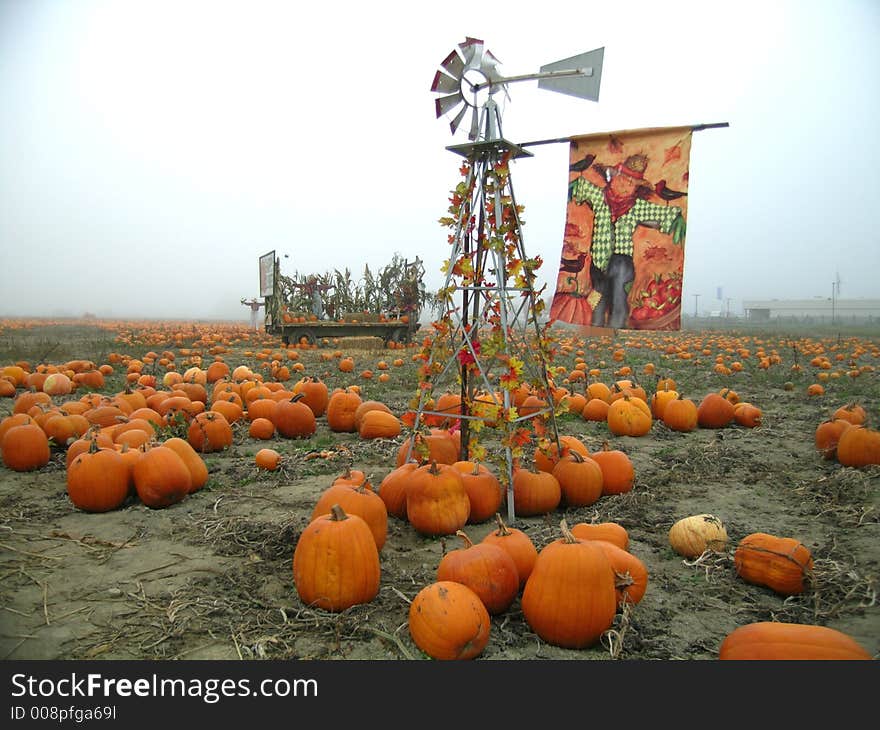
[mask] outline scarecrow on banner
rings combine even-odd
[[[633,282],[635,275],[633,260],[633,239],[637,226],[646,226],[681,239],[685,231],[685,223],[680,207],[652,202],[648,199],[655,195],[666,200],[662,195],[675,196],[675,191],[667,191],[664,185],[653,186],[644,176],[649,162],[644,154],[629,155],[622,163],[611,166],[595,163],[588,157],[582,162],[587,164],[581,175],[569,185],[569,199],[575,203],[589,205],[593,212],[594,217],[590,248],[590,279],[592,287],[592,326],[616,328],[626,327],[629,320],[628,285]],[[580,252],[575,261],[584,262],[586,255]]]
[[[679,329],[680,323],[691,137],[694,126],[629,130],[570,138],[567,211],[560,264],[550,317],[564,323],[614,329]]]

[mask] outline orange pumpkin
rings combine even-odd
[[[854,425],[843,430],[837,443],[837,460],[841,465],[851,467],[861,467],[869,465],[880,465],[880,432],[861,425]]]
[[[565,648],[579,649],[593,645],[612,624],[617,608],[614,573],[609,560],[598,543],[580,540],[572,535],[564,520],[561,521],[562,537],[546,545],[540,552],[524,589],[521,602],[523,614],[528,624],[537,635],[548,643]]]
[[[333,505],[338,505],[349,515],[356,515],[362,518],[369,527],[375,541],[377,550],[381,551],[386,541],[387,535],[388,512],[384,502],[370,487],[366,477],[357,484],[336,482],[322,492],[315,505],[310,519],[313,520],[332,511]]]
[[[437,581],[420,590],[411,603],[408,615],[408,626],[412,640],[420,650],[435,660],[467,660],[475,658],[483,651],[489,640],[491,624],[490,616],[483,602],[473,590],[464,584],[452,581]]]
[[[572,525],[570,529],[573,535],[578,538],[584,540],[606,541],[611,543],[624,550],[628,550],[629,540],[628,533],[624,527],[617,523],[611,522],[605,522],[601,523],[579,523]]]
[[[506,525],[500,515],[496,513],[495,517],[499,528],[489,533],[483,538],[482,542],[496,545],[504,550],[511,556],[517,568],[519,579],[519,590],[523,588],[534,566],[538,553],[534,543],[524,531]]]
[[[624,493],[630,491],[634,487],[635,473],[634,468],[631,460],[626,453],[620,450],[611,448],[606,442],[601,449],[591,455],[592,459],[599,464],[603,477],[603,495],[611,495]]]
[[[207,483],[209,476],[207,466],[202,458],[188,441],[178,437],[171,437],[162,442],[162,446],[172,449],[183,461],[190,473],[191,477],[191,483],[188,494],[199,490]]]
[[[779,537],[765,533],[753,533],[743,538],[738,544],[734,557],[735,570],[739,576],[749,583],[767,587],[782,595],[793,595],[803,593],[805,589],[805,582],[811,577],[813,562],[809,549],[793,538]]]
[[[650,432],[653,421],[649,406],[641,398],[625,396],[615,400],[610,404],[607,415],[607,421],[609,429],[613,434],[640,437]]]
[[[498,510],[502,503],[504,495],[498,478],[489,468],[482,464],[471,461],[457,461],[453,465],[460,473],[470,504],[470,512],[467,523],[472,524],[482,523],[491,518]]]
[[[728,426],[734,419],[734,404],[729,400],[718,393],[709,393],[703,399],[697,408],[698,426],[702,428],[722,428]]]
[[[436,577],[437,581],[454,581],[470,587],[480,598],[490,615],[496,615],[504,612],[513,602],[519,592],[519,574],[512,557],[498,545],[482,542],[475,545],[462,530],[458,530],[455,534],[462,539],[464,546],[447,552],[442,558],[438,566]]]
[[[558,480],[551,472],[515,467],[513,471],[512,483],[513,487],[514,513],[518,516],[533,516],[546,514],[553,511],[559,506],[562,496],[562,491]]]
[[[568,507],[580,507],[594,504],[602,495],[603,478],[601,466],[588,456],[584,456],[576,451],[571,451],[568,455],[559,460],[552,472],[559,484],[562,492],[562,502]]]
[[[756,622],[739,627],[726,636],[719,649],[719,660],[872,660],[872,656],[850,636],[829,627],[782,622]]]
[[[48,464],[51,454],[47,435],[36,423],[25,423],[21,425],[14,425],[5,432],[0,443],[3,464],[8,468],[20,472],[36,470]]]
[[[130,472],[127,463],[117,451],[109,448],[98,448],[97,441],[92,441],[89,450],[78,455],[67,469],[67,492],[72,503],[79,509],[90,512],[106,512],[120,507],[125,501],[129,493]]]
[[[352,606],[370,602],[378,593],[380,582],[380,560],[374,537],[367,523],[358,515],[349,515],[338,505],[333,505],[329,512],[316,518],[303,529],[297,542],[293,558],[293,574],[296,590],[303,604],[335,612],[343,611]]]
[[[164,508],[181,501],[190,492],[192,485],[192,475],[181,457],[173,449],[163,446],[155,446],[146,450],[133,467],[132,472],[136,491],[142,502],[150,508]]]
[[[407,519],[417,531],[423,534],[436,536],[453,534],[466,524],[470,511],[470,503],[459,471],[450,465],[433,462],[418,468],[409,475],[406,497]]]

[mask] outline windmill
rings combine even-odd
[[[594,101],[598,100],[604,48],[541,66],[540,72],[506,77],[499,72],[500,63],[480,39],[467,37],[441,61],[431,86],[437,118],[451,116],[450,129],[454,137],[467,118],[468,142],[446,148],[467,160],[462,166],[464,180],[456,188],[448,221],[452,246],[441,296],[445,310],[442,328],[438,327],[425,368],[414,419],[419,425],[424,416],[449,417],[446,411],[434,409],[432,393],[444,385],[457,384],[459,403],[455,414],[461,421],[461,460],[468,460],[470,433],[489,423],[502,428],[503,468],[501,480],[507,489],[508,521],[514,520],[512,435],[527,421],[549,422],[548,439],[560,447],[548,368],[549,356],[539,321],[539,299],[533,284],[540,259],[528,259],[523,245],[522,224],[512,185],[508,162],[532,153],[502,137],[501,111],[495,97],[499,92],[509,97],[508,84],[536,79],[540,88]],[[506,383],[514,382],[512,372],[520,382],[536,384],[541,398],[526,410]]]

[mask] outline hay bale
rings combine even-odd
[[[384,349],[384,342],[382,338],[374,336],[353,336],[338,338],[338,342],[337,347],[345,351],[358,349],[365,350]]]

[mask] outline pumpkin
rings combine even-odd
[[[665,425],[671,430],[681,432],[690,432],[696,429],[698,425],[698,407],[695,402],[687,398],[683,398],[679,393],[679,396],[665,405],[662,418]]]
[[[178,437],[171,437],[162,442],[162,446],[172,449],[183,461],[190,473],[191,479],[191,484],[189,490],[190,494],[199,490],[207,483],[209,476],[208,468],[201,456],[196,451],[188,441]]]
[[[43,382],[42,391],[52,396],[66,395],[72,392],[73,383],[67,375],[58,371],[57,373],[48,374]]]
[[[628,604],[634,605],[641,601],[646,591],[648,582],[648,571],[644,563],[637,557],[609,541],[600,540],[593,543],[601,548],[609,562],[614,573],[616,598],[618,607]]]
[[[439,464],[453,464],[459,460],[460,452],[448,431],[438,431],[428,434],[416,433],[404,440],[398,450],[396,461],[397,466],[403,465],[407,460],[407,454],[410,459],[422,464],[435,461]]]
[[[862,425],[866,423],[867,418],[867,414],[864,408],[858,403],[852,402],[836,409],[832,415],[833,419],[844,419],[854,425]]]
[[[782,595],[793,595],[803,593],[805,589],[805,582],[812,575],[813,561],[809,549],[793,538],[776,536],[765,533],[751,533],[740,541],[735,552],[734,561],[736,573],[747,582],[769,588]]]
[[[524,532],[516,528],[508,527],[501,518],[500,514],[496,513],[495,518],[498,525],[498,529],[489,533],[483,538],[482,542],[496,545],[504,550],[511,556],[517,568],[519,579],[519,590],[523,588],[534,566],[538,553],[537,549],[530,537]]]
[[[245,417],[251,422],[258,418],[263,418],[274,422],[275,417],[277,410],[279,401],[272,397],[267,397],[263,398],[258,398],[248,403]],[[287,396],[288,399],[293,396]]]
[[[603,477],[601,467],[592,458],[573,451],[560,460],[553,469],[552,473],[559,483],[562,494],[561,502],[570,507],[580,507],[590,505],[598,501],[602,494]]]
[[[58,445],[66,446],[72,441],[83,436],[90,429],[90,424],[84,416],[77,414],[64,415],[62,412],[45,420],[42,427],[48,438]]]
[[[15,426],[29,424],[38,425],[33,417],[26,413],[20,413],[16,414],[11,414],[0,420],[0,444],[2,444],[3,437],[8,430]]]
[[[440,464],[433,461],[418,468],[409,475],[406,497],[407,519],[417,531],[423,534],[436,536],[454,534],[466,524],[470,511],[470,503],[459,471],[451,465]]]
[[[698,426],[702,428],[720,428],[728,426],[734,419],[734,404],[719,393],[709,393],[703,399],[697,408]]]
[[[497,477],[489,468],[482,464],[470,461],[457,461],[453,465],[460,473],[470,504],[470,512],[467,523],[476,524],[484,522],[492,517],[498,510],[503,502],[504,494],[500,483]]]
[[[134,465],[132,472],[136,491],[142,502],[148,507],[157,509],[167,507],[184,499],[192,487],[192,476],[185,462],[173,449],[165,446],[155,446],[146,450]]]
[[[368,526],[373,536],[377,550],[381,551],[386,541],[387,535],[388,512],[384,502],[369,486],[367,478],[363,477],[359,484],[336,482],[322,492],[313,509],[311,520],[314,520],[332,510],[333,505],[338,505],[349,515],[356,515],[362,518]]]
[[[380,560],[374,537],[367,523],[358,515],[349,515],[338,505],[333,505],[328,513],[318,517],[305,527],[298,538],[293,557],[293,578],[298,595],[304,604],[335,612],[343,611],[352,606],[370,602],[378,594],[380,582]]]
[[[564,519],[560,523],[562,537],[546,545],[539,553],[524,589],[521,602],[523,614],[528,624],[539,637],[548,643],[565,648],[580,649],[596,644],[602,633],[612,626],[617,607],[614,572],[608,559],[600,546],[594,542],[580,540],[572,535]]]
[[[615,400],[610,404],[607,415],[607,423],[610,431],[615,435],[621,436],[623,435],[637,437],[645,435],[650,432],[653,421],[650,409],[645,401],[637,397],[625,396]]]
[[[26,423],[19,425],[15,425],[6,430],[0,442],[0,448],[3,463],[7,468],[20,472],[36,470],[48,464],[51,456],[48,438],[44,430],[34,423]]]
[[[401,423],[399,419],[391,413],[386,412],[376,409],[365,413],[361,419],[358,433],[360,437],[364,439],[385,438],[391,439],[397,437],[401,431]]]
[[[553,511],[559,506],[562,496],[562,491],[559,481],[552,473],[531,468],[514,467],[512,477],[514,508],[514,513],[518,516],[533,516],[546,514]]]
[[[577,523],[571,526],[570,530],[575,537],[584,540],[604,541],[609,542],[624,550],[628,550],[629,540],[628,533],[624,527],[617,523],[613,522],[604,522],[602,523]]]
[[[365,400],[355,409],[354,422],[355,430],[359,432],[360,431],[361,421],[366,413],[373,410],[378,410],[393,415],[392,410],[384,403],[374,400]]]
[[[684,557],[693,559],[698,557],[708,550],[721,552],[726,549],[728,538],[726,529],[719,518],[710,514],[699,514],[680,519],[673,524],[668,533],[668,541],[675,552]]]
[[[664,388],[660,390],[658,386],[658,390],[652,396],[650,405],[653,417],[658,420],[662,420],[667,405],[674,400],[678,399],[680,395],[675,389]]]
[[[269,448],[264,448],[257,451],[255,455],[255,463],[258,468],[270,471],[276,470],[279,466],[282,458],[280,453],[273,449]]]
[[[301,378],[293,387],[292,391],[294,395],[303,394],[302,402],[310,408],[316,418],[322,417],[326,411],[329,400],[329,390],[327,385],[316,376]]]
[[[489,640],[491,624],[489,613],[477,594],[466,585],[452,581],[437,581],[420,590],[410,604],[408,623],[411,638],[418,648],[431,658],[438,660],[467,660],[475,658],[483,651]]]
[[[603,495],[611,495],[624,493],[630,491],[634,487],[635,473],[631,459],[621,450],[611,448],[606,442],[601,449],[591,455],[592,459],[599,464],[603,477]]]
[[[231,425],[221,413],[210,410],[195,415],[190,421],[187,432],[187,440],[198,453],[208,453],[221,451],[231,446],[233,439],[233,433]]]
[[[585,405],[581,413],[582,416],[585,420],[599,422],[607,422],[607,416],[610,406],[608,402],[599,398],[591,398]]]
[[[548,447],[544,449],[539,448],[535,450],[534,457],[534,461],[535,465],[539,470],[552,473],[556,465],[560,459],[560,448],[562,457],[564,457],[573,451],[578,453],[583,456],[589,456],[589,451],[586,445],[579,439],[573,436],[567,435],[558,436],[559,448],[555,442],[551,441]]]
[[[67,492],[72,503],[79,509],[89,512],[106,512],[120,507],[125,501],[129,493],[131,473],[127,462],[117,451],[107,448],[98,448],[97,441],[93,440],[88,451],[79,454],[67,468]]]
[[[508,609],[519,592],[519,574],[513,559],[507,552],[497,545],[482,542],[475,545],[463,531],[459,530],[455,533],[465,543],[462,548],[451,550],[444,555],[439,563],[436,575],[436,581],[454,581],[468,586],[476,593],[485,606],[490,615],[499,615]]]
[[[291,398],[278,401],[272,420],[279,435],[289,438],[300,438],[310,436],[316,432],[316,421],[313,410],[301,402],[302,394],[297,394]]]
[[[241,404],[235,400],[235,396],[231,395],[226,397],[222,397],[214,401],[211,406],[211,411],[219,413],[224,416],[230,425],[236,423],[243,418],[243,412]]]
[[[412,461],[395,468],[384,477],[379,485],[378,494],[385,504],[388,514],[401,519],[406,519],[407,513],[406,491],[411,474],[420,466],[417,462]]]
[[[250,437],[264,441],[270,439],[275,435],[275,425],[270,419],[264,418],[256,418],[251,421],[248,431]]]
[[[95,430],[91,430],[78,439],[70,443],[67,448],[65,460],[67,469],[79,454],[89,450],[92,440],[97,440],[99,448],[108,448],[113,449],[115,445],[109,434]]]
[[[748,428],[754,428],[760,426],[762,422],[763,414],[762,410],[749,402],[741,401],[734,406],[734,421],[739,425]]]
[[[880,465],[880,432],[861,425],[854,425],[842,431],[837,446],[837,459],[840,464],[851,467],[860,467],[870,465]]]
[[[355,432],[355,414],[358,408],[363,402],[360,394],[348,388],[344,390],[337,390],[330,396],[326,413],[327,424],[333,432]]]
[[[832,460],[836,458],[838,442],[844,430],[850,428],[853,424],[848,420],[840,418],[833,418],[821,422],[817,427],[814,436],[814,441],[817,452],[826,460]]]
[[[764,621],[744,625],[729,633],[722,642],[719,651],[719,660],[872,660],[872,656],[849,635],[829,627],[793,623]]]

